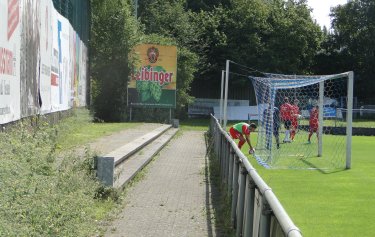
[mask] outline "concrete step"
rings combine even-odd
[[[158,152],[171,140],[178,130],[177,128],[170,128],[164,133],[159,137],[153,141],[123,162],[116,167],[114,177],[114,183],[113,188],[121,188],[125,186],[143,167],[147,165]]]
[[[164,145],[175,135],[178,130],[170,125],[161,125],[161,126],[130,142],[114,150],[103,156],[97,157],[96,162],[97,177],[104,185],[119,188],[123,186],[133,178],[139,170],[141,170]]]

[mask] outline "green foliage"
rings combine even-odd
[[[331,12],[332,20],[332,25],[333,31],[326,35],[322,50],[318,56],[317,61],[316,69],[323,73],[334,73],[346,71],[354,71],[355,77],[355,96],[365,103],[375,103],[375,98],[372,93],[375,89],[375,81],[373,76],[375,73],[374,60],[375,62],[375,2],[371,0],[356,0],[350,1],[346,4],[335,7]]]
[[[37,127],[32,127],[23,122],[6,133],[0,133],[0,204],[1,208],[0,223],[0,236],[89,236],[93,234],[97,227],[92,225],[97,219],[94,206],[103,200],[94,200],[98,189],[101,185],[94,179],[91,173],[91,165],[92,155],[88,151],[83,157],[65,152],[63,156],[56,153],[59,129],[43,122]]]
[[[244,0],[232,0],[229,6],[219,6],[208,12],[197,13],[194,21],[198,32],[198,40],[202,46],[193,48],[200,58],[198,81],[193,83],[199,87],[210,87],[213,92],[210,96],[214,98],[219,98],[221,70],[225,69],[225,63],[226,59],[263,71],[289,73],[310,73],[316,53],[322,39],[322,34],[318,25],[314,23],[310,15],[308,7],[304,1],[286,1],[278,0],[272,1],[254,0],[250,1]],[[231,70],[244,75],[254,74],[252,70],[231,64]],[[248,90],[250,86],[244,83],[238,83],[236,87],[238,93],[249,94]]]
[[[109,0],[107,1],[91,0],[92,14],[92,25],[90,46],[91,50],[90,59],[91,57],[91,73],[93,105],[93,109],[95,116],[107,121],[121,121],[126,119],[126,91],[128,79],[132,62],[129,54],[134,46],[138,43],[140,38],[139,25],[132,13],[132,7],[128,1],[124,0]]]

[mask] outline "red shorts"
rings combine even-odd
[[[233,139],[238,139],[243,136],[242,135],[242,134],[236,130],[232,127],[231,127],[229,131],[230,134]]]
[[[298,120],[294,119],[292,121],[292,128],[297,129],[298,127]]]
[[[318,126],[316,125],[310,125],[310,132],[317,132],[318,130]]]

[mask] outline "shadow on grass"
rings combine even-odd
[[[317,166],[313,163],[309,162],[308,160],[302,159],[301,160],[302,162],[313,169],[318,171],[322,173],[323,174],[330,174],[346,171],[348,170],[345,168],[340,168],[330,169],[326,168],[328,169],[321,168]]]

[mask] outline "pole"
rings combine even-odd
[[[132,121],[132,106],[130,106],[130,119],[128,120]]]
[[[220,105],[220,113],[219,122],[222,127],[223,123],[222,125],[223,118],[222,120],[223,116],[223,95],[224,79],[224,75],[225,77],[224,72],[226,71],[222,70],[221,85],[221,90]]]
[[[351,157],[352,137],[352,118],[353,98],[353,90],[354,78],[354,74],[352,70],[348,75],[348,85],[347,112],[347,116],[346,120],[347,124],[347,128],[346,135],[347,133],[346,148],[346,169],[350,169],[351,167]]]
[[[319,118],[318,137],[318,157],[321,157],[322,155],[322,144],[323,124],[324,105],[324,81],[320,82],[319,83]]]
[[[225,86],[225,90],[224,107],[224,120],[223,129],[226,130],[227,120],[227,111],[228,89],[229,72],[229,64],[230,60],[226,60],[226,75]]]

